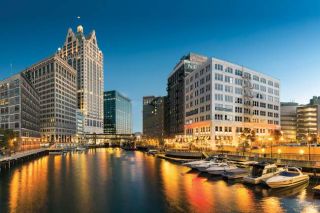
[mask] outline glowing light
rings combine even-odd
[[[302,156],[304,154],[304,150],[300,149],[299,152]]]

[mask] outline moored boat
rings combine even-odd
[[[229,179],[237,179],[242,178],[248,175],[248,170],[241,168],[234,168],[236,169],[231,169],[223,172],[222,175],[224,178]]]
[[[309,181],[309,176],[305,174],[302,173],[301,170],[296,167],[290,167],[283,171],[281,172],[277,175],[266,180],[266,183],[269,187],[274,188],[279,188],[295,186]]]
[[[191,168],[194,168],[196,165],[208,162],[214,159],[213,157],[209,157],[207,158],[202,160],[198,160],[184,163],[181,165],[187,166]]]
[[[206,169],[206,173],[207,172],[210,174],[216,175],[220,175],[226,171],[233,170],[231,169],[235,169],[238,168],[234,165],[226,163],[219,163],[217,164],[212,166]]]
[[[249,174],[243,178],[243,180],[245,183],[256,184],[262,183],[264,181],[278,174],[285,170],[282,168],[278,168],[276,164],[265,162],[259,162],[261,163],[256,163],[251,165],[251,168]]]

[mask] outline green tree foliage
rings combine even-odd
[[[245,128],[243,132],[241,133],[240,137],[241,141],[240,141],[242,146],[245,147],[249,147],[251,143],[255,142],[257,140],[256,133],[255,131],[249,128]]]
[[[11,145],[10,142],[11,141],[16,137],[16,135],[13,130],[9,129],[0,129],[0,148],[6,148],[4,149],[12,148],[14,148],[9,146],[16,146],[16,144],[12,143]]]

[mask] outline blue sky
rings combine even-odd
[[[80,22],[84,27],[85,33],[89,33],[92,29],[96,30],[98,43],[104,54],[105,82],[105,90],[117,89],[133,100],[134,131],[142,131],[142,95],[166,95],[166,79],[179,58],[190,51],[234,62],[276,77],[281,80],[281,101],[295,101],[305,104],[312,95],[320,95],[320,1],[316,0],[297,1],[293,0],[271,0],[267,1],[259,0],[186,0],[182,1],[164,0],[145,0],[125,1],[121,0],[93,1],[78,0],[34,1],[0,0],[0,79],[5,78],[54,53],[63,43],[69,26],[75,29]],[[77,15],[81,17],[80,21],[76,20]]]

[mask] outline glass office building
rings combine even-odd
[[[132,109],[131,100],[126,97],[118,92],[116,90],[104,92],[104,133],[109,134],[131,134],[132,132]]]

